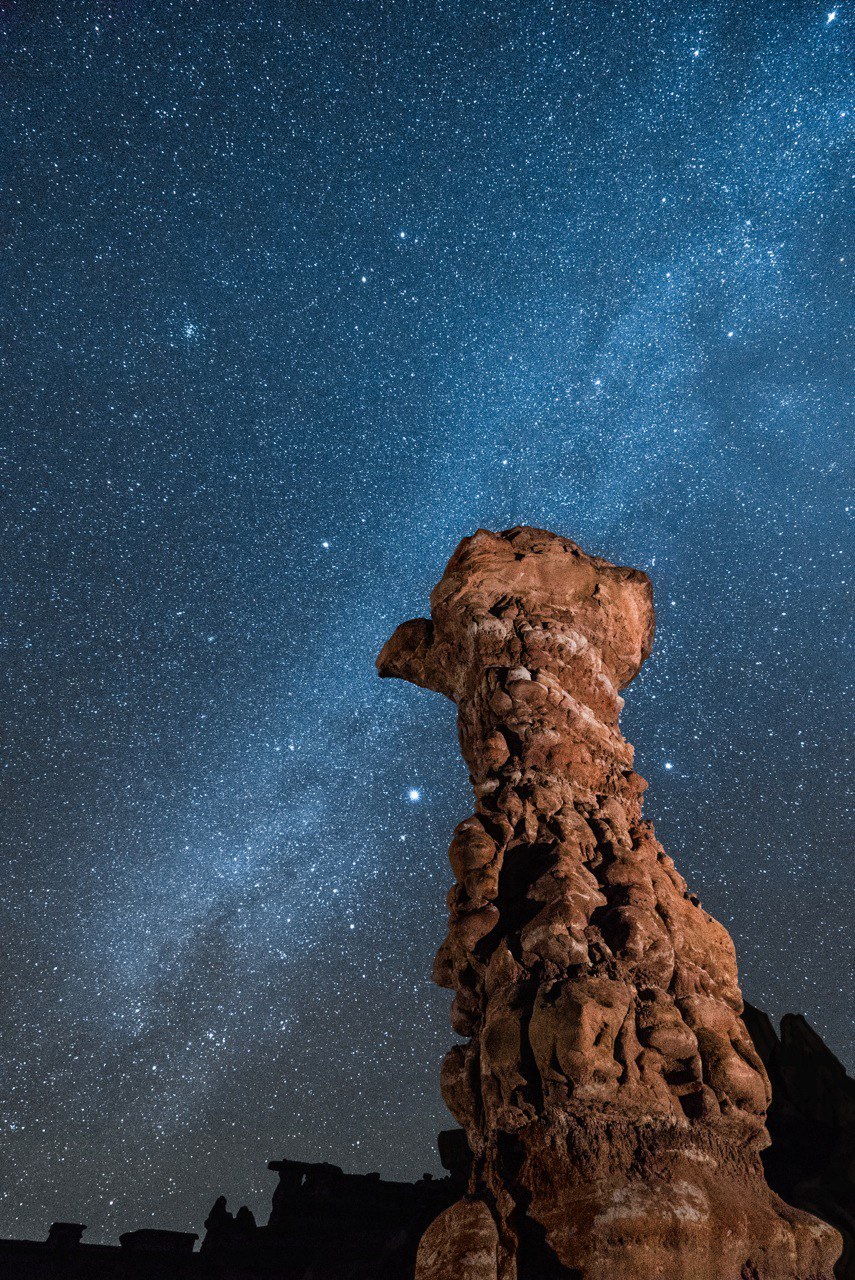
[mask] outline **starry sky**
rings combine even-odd
[[[842,154],[848,127],[847,8],[787,0],[607,0],[260,2],[21,0],[1,8],[5,107],[3,255],[3,864],[0,910],[6,964],[0,1008],[0,1233],[43,1238],[52,1219],[86,1221],[92,1241],[145,1225],[197,1230],[218,1193],[266,1218],[274,1178],[265,1163],[287,1155],[405,1179],[438,1169],[434,1134],[450,1122],[438,1092],[438,1062],[451,1042],[447,994],[429,984],[430,960],[444,932],[450,830],[472,807],[449,702],[374,674],[375,653],[398,621],[419,614],[458,539],[480,526],[542,525],[653,576],[659,621],[655,654],[629,693],[624,717],[659,835],[704,903],[734,934],[746,996],[773,1014],[801,1010],[852,1070],[853,870],[844,806],[847,236]]]

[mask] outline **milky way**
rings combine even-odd
[[[197,1230],[219,1192],[265,1216],[273,1181],[265,1163],[287,1155],[405,1178],[438,1168],[433,1139],[450,1122],[438,1093],[438,1061],[450,1042],[447,996],[427,976],[443,930],[449,832],[472,808],[449,703],[375,678],[373,658],[397,622],[420,613],[458,538],[480,526],[543,525],[654,578],[658,643],[623,713],[658,834],[703,902],[734,934],[746,996],[772,1013],[801,1010],[852,1068],[853,872],[844,821],[845,240],[846,12],[808,3],[424,3],[61,3],[5,7],[4,89],[8,104],[3,466],[9,513],[4,561],[4,867],[0,924],[9,958],[0,1017],[1,1232],[42,1238],[54,1217],[88,1222],[90,1240],[147,1224]]]

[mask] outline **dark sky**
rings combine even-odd
[[[196,1230],[219,1192],[265,1216],[274,1180],[265,1163],[286,1155],[406,1178],[436,1168],[434,1134],[450,1122],[438,1093],[438,1061],[450,1042],[447,994],[429,985],[429,962],[444,932],[450,829],[472,808],[449,703],[374,675],[375,652],[399,620],[418,614],[458,539],[478,526],[543,525],[654,578],[658,642],[623,716],[659,835],[702,901],[734,933],[746,996],[773,1014],[800,1009],[852,1069],[853,863],[845,825],[846,209],[843,193],[847,11],[812,3],[531,2],[180,3],[5,3],[2,11],[6,106],[3,328],[4,613],[2,935],[8,963],[0,1009],[1,1233],[42,1237],[54,1217],[89,1223],[91,1240],[148,1225]]]

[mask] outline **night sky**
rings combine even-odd
[[[1,1233],[43,1238],[53,1218],[88,1222],[93,1241],[144,1225],[197,1230],[220,1192],[266,1217],[274,1181],[266,1161],[288,1156],[407,1178],[438,1168],[433,1139],[450,1121],[438,1091],[438,1062],[451,1042],[447,994],[429,984],[430,960],[444,933],[450,831],[472,808],[450,702],[374,674],[375,653],[400,620],[419,614],[458,539],[480,526],[542,525],[654,578],[658,641],[623,713],[659,836],[707,908],[733,932],[746,996],[773,1014],[801,1010],[852,1070],[853,868],[844,808],[847,230],[844,185],[847,8],[772,0],[671,4],[600,0],[498,4],[417,1],[19,3],[0,14],[6,122],[3,323],[3,859],[0,924],[7,967],[0,998]]]

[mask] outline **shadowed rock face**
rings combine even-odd
[[[787,1201],[817,1214],[840,1230],[844,1248],[835,1273],[839,1280],[855,1280],[855,1081],[802,1015],[784,1014],[779,1037],[767,1014],[746,1004],[743,1017],[770,1078],[773,1096],[766,1123],[773,1143],[762,1154],[768,1183]]]
[[[459,545],[431,597],[431,617],[399,626],[378,659],[378,671],[442,693],[458,705],[460,742],[475,792],[475,812],[455,830],[449,853],[456,882],[449,894],[449,932],[433,967],[436,982],[453,990],[452,1027],[466,1042],[451,1049],[442,1066],[442,1096],[467,1134],[474,1158],[470,1195],[440,1216],[426,1231],[419,1252],[417,1280],[760,1280],[830,1280],[841,1242],[832,1228],[778,1200],[765,1183],[758,1152],[766,1145],[767,1076],[740,1017],[742,1007],[732,941],[689,892],[640,811],[645,781],[632,771],[633,750],[619,732],[620,691],[637,675],[653,644],[652,586],[645,574],[586,555],[574,543],[541,530],[518,528],[497,535],[482,529]]]

